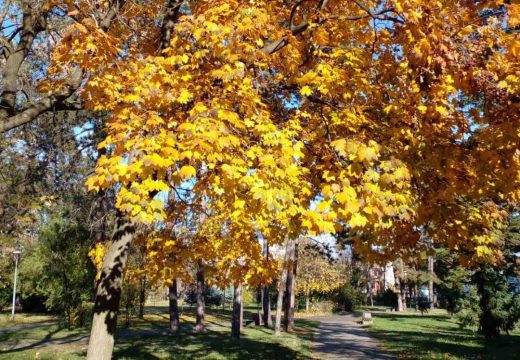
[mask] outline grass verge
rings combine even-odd
[[[383,347],[401,359],[520,359],[520,331],[515,331],[508,335],[503,335],[499,339],[487,342],[483,337],[473,331],[460,329],[457,323],[444,310],[435,310],[430,313],[421,314],[416,312],[394,313],[373,313],[374,320],[369,329],[370,333],[379,340]]]

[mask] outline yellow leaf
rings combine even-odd
[[[179,173],[182,179],[186,180],[196,175],[196,170],[193,166],[187,165],[186,165],[182,167]]]
[[[308,86],[303,86],[300,90],[300,94],[304,96],[308,96],[312,94],[313,92],[313,90]]]

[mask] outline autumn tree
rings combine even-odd
[[[300,245],[301,251],[299,255],[298,262],[299,272],[297,277],[296,290],[297,294],[305,297],[305,311],[309,311],[310,300],[313,293],[326,294],[340,287],[345,281],[346,274],[342,273],[341,269],[333,259],[329,257],[327,251],[318,242],[318,244],[306,238]]]
[[[89,358],[110,358],[121,276],[137,222],[146,226],[165,220],[166,212],[158,193],[182,186],[182,182],[193,181],[198,203],[214,216],[215,226],[234,232],[222,238],[243,243],[242,249],[258,242],[243,233],[260,232],[273,244],[280,245],[287,234],[293,239],[302,234],[351,230],[357,248],[373,261],[407,257],[421,245],[418,239],[425,234],[435,243],[466,251],[460,253],[464,263],[492,262],[501,257],[499,241],[507,209],[519,201],[518,113],[518,39],[519,5],[501,1],[456,1],[445,3],[416,0],[371,1],[261,1],[245,3],[231,0],[193,1],[185,15],[180,12],[182,1],[119,2],[102,1],[94,12],[87,1],[54,1],[50,5],[63,8],[75,20],[54,50],[48,80],[40,90],[54,98],[71,88],[69,80],[80,74],[91,74],[80,91],[87,108],[110,113],[102,149],[106,149],[87,185],[93,190],[117,188],[117,206],[121,212],[112,245],[107,252],[99,288]]]

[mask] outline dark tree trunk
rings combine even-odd
[[[430,307],[432,310],[435,306],[434,284],[433,280],[434,276],[434,260],[432,256],[428,256],[428,267],[429,279],[428,283],[429,295]]]
[[[297,240],[292,240],[289,245],[289,251],[287,275],[286,291],[285,302],[285,307],[284,330],[289,333],[294,327],[295,301],[295,287],[296,283],[297,263],[297,251],[298,247]]]
[[[174,333],[180,331],[180,322],[178,302],[178,280],[179,279],[175,278],[172,284],[169,288],[169,310],[170,330]]]
[[[127,263],[129,249],[135,234],[135,225],[119,213],[112,239],[112,243],[105,257],[97,287],[91,332],[87,355],[87,360],[107,360],[111,359],[114,345],[114,338],[117,322],[117,315],[119,308],[123,270]]]
[[[492,297],[491,291],[494,291],[493,287],[487,288],[486,280],[487,280],[485,272],[486,270],[484,265],[481,269],[474,274],[474,280],[477,287],[477,291],[480,296],[480,304],[481,313],[479,321],[480,325],[480,331],[488,340],[498,338],[500,334],[500,325],[493,313],[493,310],[491,305]]]
[[[196,277],[196,285],[197,305],[196,322],[195,331],[199,332],[204,330],[205,302],[204,295],[205,286],[204,271],[204,266],[202,260],[198,260],[198,265]]]
[[[266,327],[272,327],[271,307],[270,304],[270,295],[269,286],[264,286],[262,290],[262,297],[263,319],[263,325]],[[269,244],[267,239],[264,239],[264,255],[267,261],[269,261]]]
[[[240,338],[240,332],[242,324],[242,285],[239,283],[234,286],[233,306],[231,336],[234,338]]]
[[[146,285],[147,281],[145,276],[144,276],[140,278],[140,284],[139,303],[139,307],[138,318],[143,320],[144,316],[144,310],[146,299]]]
[[[263,294],[262,298],[263,316],[263,325],[266,327],[272,327],[272,317],[271,313],[270,296],[270,291],[268,286],[264,286],[262,290]]]
[[[282,311],[285,289],[286,289],[288,269],[287,270],[289,250],[288,248],[289,244],[289,240],[287,238],[285,241],[285,252],[284,259],[281,276],[279,281],[277,299],[275,321],[275,335],[279,335],[281,332],[281,323]]]

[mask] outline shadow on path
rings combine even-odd
[[[339,315],[316,317],[313,320],[321,321],[314,338],[313,354],[317,359],[354,359],[394,360],[396,358],[384,352],[378,345],[377,341],[370,336],[366,329],[356,322],[359,319],[348,313],[348,315]]]

